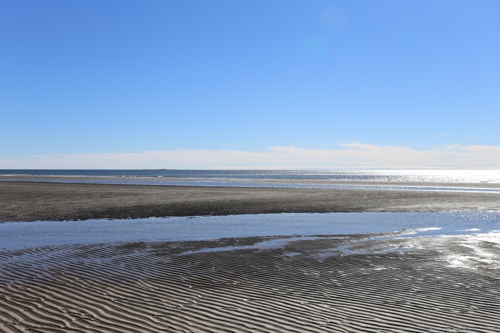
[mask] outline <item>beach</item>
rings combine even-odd
[[[263,235],[196,240],[90,242],[83,244],[61,244],[1,250],[0,257],[0,332],[419,332],[500,332],[500,244],[497,233],[408,238],[409,230],[395,232],[299,235]],[[354,212],[394,214],[401,212],[500,212],[499,193],[345,189],[277,188],[250,188],[79,184],[32,182],[0,182],[0,221],[72,221],[94,219],[121,219],[157,217],[289,213],[310,213],[353,212],[342,216],[356,216]]]

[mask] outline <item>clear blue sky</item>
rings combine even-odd
[[[265,152],[271,147],[293,147],[316,150],[343,150],[341,143],[354,142],[376,146],[400,146],[419,151],[454,145],[500,146],[500,1],[472,0],[358,0],[327,1],[323,0],[70,0],[7,0],[0,2],[0,169],[2,161],[37,156],[67,156],[78,154],[140,153],[146,151],[212,151]],[[204,167],[195,163],[184,167]]]

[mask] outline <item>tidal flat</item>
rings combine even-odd
[[[341,189],[263,188],[241,188],[0,182],[0,313],[0,332],[303,332],[499,332],[500,322],[500,196],[494,193]]]

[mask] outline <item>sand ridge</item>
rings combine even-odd
[[[11,182],[0,182],[0,221],[72,220],[132,218],[179,216],[255,214],[292,212],[299,213],[354,212],[438,212],[463,211],[500,211],[500,195],[496,193],[471,193],[459,192],[419,191],[330,189],[201,187],[79,184]]]

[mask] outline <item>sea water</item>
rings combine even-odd
[[[0,250],[12,250],[45,246],[72,244],[89,244],[115,242],[147,242],[170,241],[205,240],[238,237],[263,236],[286,236],[305,237],[327,235],[342,235],[384,233],[396,232],[394,236],[415,237],[434,237],[456,235],[500,235],[500,212],[463,212],[461,213],[320,213],[309,214],[299,213],[223,216],[182,217],[111,220],[66,221],[10,222],[0,224]]]
[[[29,181],[67,183],[107,184],[138,185],[145,185],[225,187],[304,188],[382,190],[439,191],[480,192],[500,193],[500,188],[489,187],[484,185],[490,183],[500,183],[500,170],[396,170],[362,171],[318,171],[248,170],[0,170],[0,181]],[[425,184],[429,182],[438,183],[442,182],[453,183],[453,187]],[[367,181],[371,184],[357,184],[353,181]],[[329,181],[342,181],[342,184],[328,184]],[[45,178],[23,178],[23,176],[41,176]],[[476,183],[474,187],[461,185],[466,183]],[[401,182],[407,182],[402,186]]]
[[[171,178],[226,179],[257,179],[280,180],[323,180],[366,181],[445,182],[470,183],[485,182],[500,183],[500,170],[353,170],[347,171],[325,170],[172,170],[166,169],[144,170],[66,170],[4,169],[0,171],[0,175],[21,176],[21,175],[44,176],[113,177],[148,177]]]

